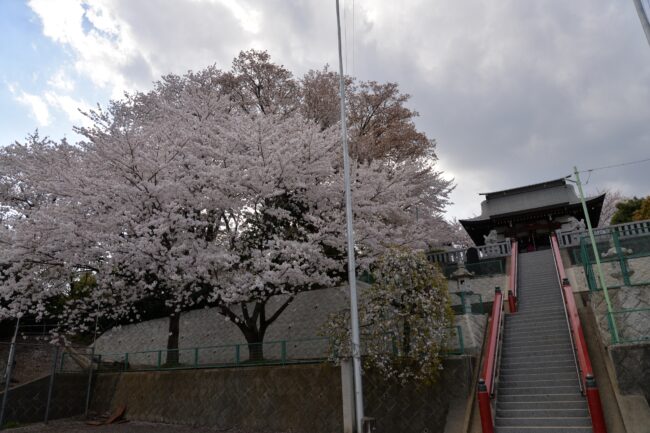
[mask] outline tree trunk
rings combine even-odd
[[[178,348],[179,342],[180,320],[180,313],[173,313],[169,318],[169,324],[167,346],[166,366],[177,366],[179,363],[179,353]]]
[[[263,344],[264,337],[263,333],[257,332],[246,332],[245,336],[248,346],[249,358],[249,362],[262,362],[264,359],[264,342]]]
[[[403,331],[403,348],[404,356],[409,356],[411,347],[411,328],[410,324],[408,320],[404,320]]]

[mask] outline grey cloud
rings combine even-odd
[[[461,2],[418,0],[397,3],[389,0],[355,0],[355,33],[351,25],[351,12],[347,10],[347,70],[364,80],[395,81],[412,97],[411,104],[421,115],[416,124],[439,142],[440,165],[455,174],[458,187],[453,197],[457,204],[450,209],[453,216],[464,217],[479,211],[478,193],[540,181],[568,174],[574,164],[586,168],[650,157],[650,53],[632,3],[603,0],[550,0],[542,2],[468,0]],[[261,16],[259,34],[246,33],[231,11],[218,2],[159,0],[153,8],[152,3],[120,0],[113,4],[114,13],[127,23],[149,69],[140,60],[122,71],[140,84],[151,74],[178,73],[214,64],[227,69],[237,52],[254,46],[267,49],[275,62],[284,64],[298,75],[327,63],[337,67],[335,10],[333,1],[239,1],[241,8],[258,10]],[[594,191],[611,185],[627,194],[648,195],[650,164],[594,173],[588,186]]]

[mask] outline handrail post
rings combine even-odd
[[[508,293],[508,302],[510,313],[516,313],[517,311],[516,300],[512,291],[513,290],[509,290]]]
[[[605,422],[598,388],[593,375],[588,374],[586,378],[586,393],[589,410],[591,416],[593,433],[606,433],[606,426]]]
[[[494,424],[492,415],[492,411],[490,401],[490,396],[485,382],[483,378],[479,379],[477,396],[478,400],[481,423],[483,433],[494,433]]]
[[[510,264],[509,281],[508,300],[508,304],[510,313],[517,313],[518,295],[517,291],[518,259],[518,244],[516,239],[512,240],[510,251],[511,251]]]

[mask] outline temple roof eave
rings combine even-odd
[[[488,234],[491,229],[511,223],[518,223],[537,220],[551,216],[556,216],[565,215],[579,217],[578,219],[584,218],[581,202],[570,202],[560,203],[538,208],[521,210],[507,213],[487,216],[481,216],[469,219],[459,221],[466,231],[477,245],[483,245],[483,236]],[[605,194],[585,199],[589,211],[589,215],[591,220],[596,222],[595,227],[600,217]]]

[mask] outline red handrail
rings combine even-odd
[[[495,290],[495,295],[492,310],[492,314],[488,331],[487,350],[483,367],[479,381],[477,396],[483,433],[494,433],[494,427],[490,399],[494,395],[495,377],[497,363],[503,307],[503,295],[498,286]]]
[[[606,429],[598,389],[596,385],[584,335],[574,298],[573,291],[565,272],[556,235],[554,232],[551,236],[551,242],[558,275],[562,289],[563,297],[565,303],[567,316],[571,330],[572,338],[575,347],[582,386],[587,397],[589,409],[592,420],[593,433],[606,433]]]
[[[511,249],[510,267],[509,274],[509,282],[508,299],[510,312],[513,313],[517,311],[517,302],[518,298],[517,289],[517,277],[518,255],[518,243],[516,239],[512,240]]]

